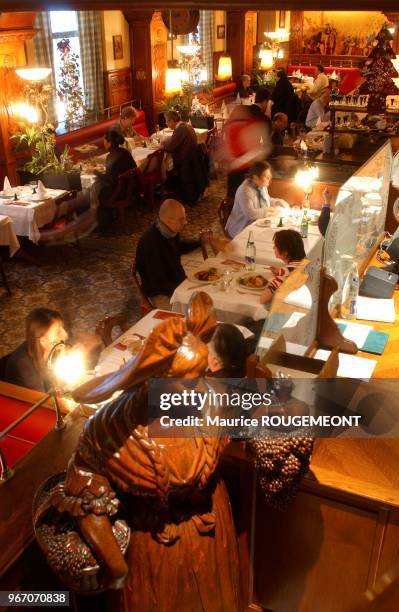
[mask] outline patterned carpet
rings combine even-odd
[[[4,287],[0,284],[0,356],[12,351],[24,338],[24,324],[26,315],[35,307],[44,306],[60,311],[65,319],[67,328],[72,336],[84,331],[94,331],[96,323],[108,315],[123,312],[131,324],[140,318],[139,295],[131,277],[131,266],[138,239],[156,216],[156,212],[143,209],[139,212],[139,225],[135,222],[133,211],[127,211],[127,234],[122,234],[117,224],[104,231],[98,231],[83,239],[81,254],[75,246],[41,248],[39,254],[42,265],[38,266],[11,260],[5,263],[5,267],[12,293],[9,297]],[[216,230],[220,228],[217,218],[217,205],[225,194],[225,179],[212,181],[204,196],[194,208],[186,208],[188,223],[183,235],[189,237],[196,237],[202,229],[210,228]],[[196,258],[201,262],[202,256],[199,250],[183,257],[183,262]]]

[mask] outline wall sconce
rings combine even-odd
[[[18,117],[31,124],[39,122],[39,114],[38,109],[27,103],[21,102],[14,102],[10,104],[9,110],[9,114],[13,116]]]

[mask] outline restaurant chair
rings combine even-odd
[[[231,238],[225,228],[229,217],[231,213],[234,203],[234,198],[228,197],[223,199],[220,203],[218,207],[218,216],[219,220],[223,233],[227,238]]]
[[[101,338],[103,343],[105,347],[109,346],[113,341],[112,337],[112,333],[115,327],[118,327],[123,334],[129,327],[126,318],[122,313],[118,313],[118,314],[106,317],[99,322],[96,327],[95,332]]]
[[[78,216],[75,214],[71,220],[66,217],[61,217],[56,219],[50,224],[44,227],[40,228],[40,238],[38,244],[42,246],[55,246],[64,245],[68,243],[74,243],[80,248],[79,240],[88,235],[97,227],[97,209],[93,208],[89,208]]]
[[[134,205],[138,195],[138,191],[140,187],[140,172],[138,168],[134,168],[125,172],[119,176],[117,186],[111,198],[106,201],[101,203],[100,207],[103,209],[117,209],[119,220],[122,231],[126,233],[126,220],[125,211],[128,206],[132,206],[134,209],[136,225],[138,223],[137,212]]]
[[[136,266],[136,260],[134,259],[132,267],[132,273],[134,281],[139,292],[141,298],[141,302],[140,306],[141,310],[143,316],[155,308],[151,301],[149,297],[145,295],[142,285],[141,277],[139,272]]]
[[[210,230],[204,230],[200,232],[199,238],[201,250],[204,261],[210,257],[215,257],[218,253],[218,251],[214,245],[210,243],[209,239],[214,233]],[[212,251],[209,256],[209,250]]]
[[[158,149],[149,155],[144,163],[143,167],[140,168],[138,172],[138,179],[140,190],[140,192],[145,200],[149,201],[151,208],[155,208],[155,192],[156,188],[162,186],[165,181],[163,166],[164,154],[164,149]]]

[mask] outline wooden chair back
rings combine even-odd
[[[120,328],[121,332],[125,332],[129,326],[127,322],[126,317],[121,313],[112,316],[108,316],[97,323],[95,331],[101,338],[105,346],[109,346],[113,342],[112,335],[113,330],[116,326]]]
[[[226,237],[231,238],[228,234],[225,229],[226,224],[232,210],[234,203],[234,198],[228,197],[223,199],[220,203],[218,207],[218,216],[221,227],[223,232]]]
[[[141,311],[143,316],[155,308],[151,301],[150,298],[145,295],[142,285],[141,277],[136,265],[136,260],[134,259],[132,267],[132,271],[133,279],[139,292],[141,299]]]
[[[162,164],[164,156],[164,149],[159,149],[148,155],[148,156],[143,167],[141,169],[141,173],[144,179],[151,177],[151,181],[157,184],[161,184],[163,181]]]

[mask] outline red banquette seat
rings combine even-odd
[[[334,72],[340,76],[340,81],[338,86],[340,93],[345,95],[351,92],[355,89],[358,88],[363,81],[363,78],[359,69],[354,67],[349,67],[325,66],[325,73],[328,75]],[[291,76],[294,71],[300,70],[304,74],[308,76],[315,76],[315,70],[316,66],[312,65],[289,65],[288,67],[287,74]]]

